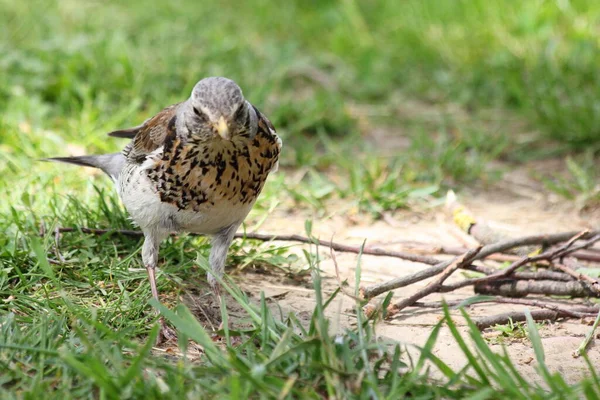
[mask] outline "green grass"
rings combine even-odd
[[[557,194],[567,199],[574,201],[582,209],[589,208],[591,209],[600,207],[600,172],[598,169],[597,162],[592,154],[588,152],[577,160],[570,157],[566,158],[565,163],[565,172],[560,176],[543,176],[542,181],[547,188]]]
[[[7,78],[1,83],[2,107],[14,108],[25,102],[43,106],[29,109],[32,119],[44,118],[44,127],[63,128],[63,114],[79,116],[67,126],[68,135],[97,133],[100,128],[139,121],[142,113],[155,111],[156,105],[178,100],[201,75],[220,74],[236,78],[254,102],[263,106],[278,126],[292,133],[323,131],[334,134],[346,134],[355,127],[346,102],[387,102],[400,90],[434,102],[453,102],[476,108],[499,105],[523,112],[546,135],[576,146],[598,145],[599,128],[598,96],[600,85],[597,80],[598,46],[595,24],[600,16],[600,7],[593,1],[507,3],[502,0],[451,1],[441,4],[435,1],[384,2],[377,5],[353,0],[313,3],[289,2],[281,8],[260,0],[240,5],[233,1],[218,4],[177,1],[148,7],[142,2],[119,3],[41,2],[16,3],[4,0],[1,34],[2,68]]]
[[[1,172],[21,175],[32,168],[32,159],[82,149],[88,152],[116,151],[123,143],[104,138],[106,130],[137,124],[167,104],[181,100],[200,77],[216,74],[230,76],[240,83],[249,99],[269,115],[285,140],[282,166],[310,168],[311,172],[299,186],[284,193],[312,208],[322,208],[325,200],[350,197],[365,211],[379,212],[410,206],[410,192],[468,184],[478,180],[493,183],[503,172],[489,161],[522,159],[588,148],[597,168],[600,132],[598,99],[600,90],[595,71],[599,56],[595,22],[600,16],[600,7],[593,1],[507,3],[502,0],[450,1],[441,5],[435,1],[384,2],[376,7],[361,1],[289,2],[282,8],[257,0],[239,5],[235,2],[197,4],[184,0],[148,6],[142,1],[120,2],[31,1],[24,3],[4,0],[0,39],[0,70],[5,78],[0,83],[0,128]],[[409,147],[391,148],[393,158],[371,161],[382,147],[369,145],[371,130],[384,125],[392,138],[399,133],[407,138]],[[318,191],[313,177],[333,165],[340,165],[338,182]],[[374,172],[407,184],[399,198],[387,192],[387,183],[371,179]],[[357,154],[371,153],[362,170],[353,168]],[[485,110],[504,110],[487,122]],[[442,110],[438,118],[429,118],[432,110]]]
[[[50,266],[40,243],[33,239],[31,247],[37,258],[38,275],[45,276],[44,290],[55,295],[26,301],[45,307],[45,311],[25,320],[17,297],[8,302],[11,310],[2,316],[0,327],[0,362],[4,370],[0,379],[6,395],[29,398],[100,398],[332,398],[444,398],[449,399],[514,397],[519,399],[572,398],[597,398],[600,387],[592,376],[575,385],[566,384],[559,374],[547,372],[536,326],[530,321],[528,335],[536,352],[538,368],[546,386],[530,383],[518,373],[508,356],[493,353],[467,314],[462,312],[469,325],[469,336],[475,347],[467,346],[466,340],[459,332],[447,309],[417,357],[409,357],[405,347],[397,343],[376,340],[376,324],[363,316],[360,303],[356,305],[357,328],[333,333],[324,312],[339,292],[328,298],[322,298],[317,260],[309,256],[313,270],[316,304],[309,324],[302,324],[293,314],[277,317],[272,314],[263,296],[258,304],[251,302],[232,282],[224,282],[225,288],[247,312],[247,327],[240,331],[225,330],[225,344],[217,344],[189,310],[180,304],[175,311],[157,303],[152,303],[178,330],[181,356],[168,356],[150,351],[158,330],[156,324],[142,341],[135,338],[130,326],[116,329],[100,312],[89,312],[66,293],[71,283],[65,280]],[[434,355],[433,350],[442,326],[447,326],[471,364],[456,372]],[[201,359],[190,359],[186,356],[190,338],[202,348]],[[206,260],[200,259],[200,266],[207,269]]]
[[[491,343],[498,344],[508,344],[514,341],[521,341],[524,339],[529,337],[529,331],[527,327],[526,323],[517,322],[513,322],[511,318],[507,324],[493,326],[491,329],[499,334],[491,337],[487,340]],[[543,323],[536,323],[536,329],[539,330],[543,325]]]
[[[159,284],[166,305],[178,314],[165,313],[178,329],[204,347],[207,355],[200,360],[170,358],[149,351],[155,318],[148,303],[150,291],[139,253],[141,241],[133,238],[64,233],[56,247],[52,234],[39,238],[41,224],[50,234],[56,226],[83,226],[114,229],[133,229],[108,180],[73,167],[36,162],[47,156],[118,151],[125,143],[105,137],[107,131],[137,124],[165,106],[185,98],[197,80],[208,75],[226,75],[240,83],[247,98],[268,115],[285,141],[281,173],[271,178],[247,223],[248,230],[259,226],[274,208],[315,211],[317,218],[355,210],[376,217],[403,208],[434,205],[447,188],[494,184],[511,165],[544,156],[565,157],[565,175],[539,176],[550,190],[585,207],[597,207],[600,139],[600,82],[597,77],[600,5],[594,1],[418,0],[373,2],[352,0],[272,3],[265,0],[212,2],[175,1],[167,2],[16,1],[0,0],[0,333],[0,395],[11,398],[92,398],[273,397],[282,392],[294,397],[397,398],[404,395],[419,398],[494,398],[498,392],[518,398],[596,398],[599,383],[593,377],[571,386],[541,370],[549,392],[522,379],[506,355],[492,355],[473,328],[468,333],[476,348],[472,351],[454,328],[453,335],[472,361],[469,368],[454,372],[432,354],[439,326],[414,362],[399,344],[378,342],[374,323],[363,321],[340,337],[330,330],[322,311],[328,299],[318,301],[310,327],[302,325],[292,316],[276,317],[261,303],[251,303],[235,290],[239,302],[246,307],[250,327],[237,346],[215,346],[176,299],[181,292],[205,285],[199,263],[208,251],[207,239],[182,236],[168,239],[161,249]],[[306,261],[270,244],[236,241],[227,260],[232,270],[262,267],[286,273],[316,271],[318,262],[308,254]],[[427,372],[433,364],[439,371],[435,381]],[[448,315],[442,324],[454,326]]]

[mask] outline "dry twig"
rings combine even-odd
[[[490,303],[511,304],[542,308],[563,313],[574,318],[583,318],[600,311],[600,307],[592,306],[579,305],[569,308],[565,308],[563,304],[550,303],[546,300],[542,301],[534,299],[509,298],[496,296],[481,300],[474,303],[470,303],[469,306],[477,304]],[[456,307],[464,303],[464,300],[455,300],[453,301],[445,302],[441,301],[424,303],[425,302],[417,302],[412,305],[413,307],[426,308],[442,308],[444,303],[451,307]]]
[[[467,279],[443,287],[443,292],[448,292],[456,290],[463,287],[486,283],[498,280],[509,276],[524,265],[540,261],[550,261],[568,254],[570,249],[574,251],[573,244],[582,237],[588,233],[588,231],[583,231],[574,236],[563,245],[554,249],[549,250],[537,256],[526,256],[515,262],[505,269],[484,277]],[[592,240],[600,240],[600,237],[594,237],[585,243],[593,244]]]
[[[511,297],[524,297],[528,295],[564,296],[581,298],[598,296],[589,286],[587,283],[576,281],[563,282],[548,280],[527,281],[523,280],[509,280],[506,279],[498,281],[474,285],[475,294],[496,295]]]
[[[483,317],[475,319],[474,321],[477,327],[482,330],[495,325],[503,325],[509,323],[510,321],[515,322],[522,322],[526,320],[525,312],[521,311],[516,311],[514,312],[509,312],[496,315]],[[535,310],[531,311],[531,315],[534,320],[539,321],[549,320],[554,321],[560,318],[564,318],[570,316],[561,312],[544,309],[542,310]],[[592,313],[584,316],[588,317],[594,317],[597,315]]]
[[[474,259],[475,260],[482,259],[492,254],[499,253],[517,247],[537,244],[547,246],[566,241],[581,233],[582,232],[566,232],[552,235],[538,235],[522,237],[484,246]],[[431,267],[413,274],[363,288],[362,289],[362,295],[366,300],[388,291],[403,287],[439,274],[444,271],[447,266],[451,264],[454,260],[439,263]],[[583,233],[580,239],[588,239],[600,234],[600,231]]]
[[[573,261],[569,259],[565,259],[562,264],[554,264],[553,267],[565,273],[579,281],[588,283],[592,289],[598,294],[600,294],[600,283],[597,279],[581,273],[576,271],[573,264]]]
[[[455,224],[461,231],[465,232],[480,243],[486,245],[508,240],[510,236],[503,232],[493,228],[484,221],[477,219],[473,214],[466,206],[459,202],[454,192],[451,190],[447,192],[446,201],[446,207],[450,213]],[[530,254],[536,250],[535,247],[529,246],[509,249],[507,251],[520,256],[524,256]]]
[[[457,247],[431,244],[423,242],[407,241],[403,248],[403,250],[417,253],[423,255],[460,255],[469,250],[465,247]],[[600,262],[600,254],[593,249],[575,251],[570,256],[581,261]],[[503,262],[513,262],[518,260],[522,257],[512,254],[492,254],[485,258],[488,260]]]
[[[477,284],[482,284],[498,280],[509,276],[518,268],[528,263],[545,260],[549,261],[566,254],[573,246],[575,242],[588,233],[588,231],[584,231],[575,235],[563,245],[536,256],[527,256],[515,262],[507,268],[490,275],[478,278],[466,279],[451,285],[443,286],[443,282],[458,268],[464,265],[468,265],[475,258],[482,248],[481,246],[476,249],[465,254],[456,259],[448,266],[444,270],[436,280],[414,294],[389,307],[387,315],[388,319],[392,317],[403,309],[411,305],[420,299],[434,292],[446,292],[453,291],[460,288]],[[592,243],[600,238],[594,237],[585,243]]]
[[[385,256],[403,259],[409,261],[431,265],[438,264],[440,260],[430,257],[404,252],[385,250],[380,248],[370,247],[353,246],[295,234],[289,235],[281,235],[254,233],[245,232],[247,233],[236,233],[235,239],[248,239],[264,241],[289,241],[323,246],[332,248],[337,251],[378,256]],[[131,237],[143,237],[142,231],[128,230],[117,230],[95,229],[84,227],[66,227],[59,228],[59,232],[76,232],[80,231],[84,233],[99,235],[121,235]],[[189,236],[205,236],[202,235],[190,233]],[[178,235],[173,232],[172,236]]]
[[[327,247],[333,247],[336,251],[353,253],[357,254],[361,253],[361,247],[342,244],[294,234],[290,235],[283,235],[252,233],[237,233],[234,238],[241,239],[248,239],[264,241],[290,241],[308,244],[316,244]],[[386,256],[431,265],[438,265],[442,260],[411,253],[387,250],[375,247],[367,246],[362,250],[362,254],[378,256]],[[550,245],[562,242],[573,236],[576,232],[568,232],[555,235],[540,235],[508,240],[495,244],[510,248],[520,246],[519,241],[523,240],[525,246],[529,243],[535,243],[543,245]],[[79,232],[97,235],[127,236],[137,238],[143,237],[143,232],[135,230],[116,230],[98,229],[83,227],[62,227],[57,229],[60,233]],[[479,255],[478,259],[486,258],[495,255],[489,259],[495,259],[499,261],[514,261],[516,256],[500,254],[503,250],[499,249],[489,253],[486,245],[483,249],[488,253],[483,256]],[[461,255],[469,249],[457,248],[438,247],[433,249],[435,254]],[[575,253],[575,257],[587,261],[600,261],[600,255],[596,256],[591,253],[583,253],[579,254]],[[40,228],[40,236],[45,236],[45,229]],[[594,231],[589,234],[600,234],[600,231]],[[191,233],[190,236],[204,236]],[[173,232],[173,236],[178,235]]]
[[[511,278],[519,280],[546,280],[569,281],[575,280],[574,278],[565,273],[553,271],[549,271],[545,269],[541,269],[537,271],[517,271],[512,273]],[[464,270],[481,273],[487,275],[491,275],[499,271],[497,269],[481,265],[471,264],[471,265],[463,267]]]
[[[443,283],[450,275],[463,266],[470,264],[481,250],[482,246],[480,246],[475,249],[469,251],[456,259],[449,265],[445,269],[436,280],[427,285],[427,286],[416,293],[388,307],[387,318],[390,318],[405,308],[413,304],[420,299],[432,293],[439,291]]]

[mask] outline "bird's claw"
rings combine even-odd
[[[160,328],[159,333],[156,340],[156,346],[169,342],[176,341],[177,339],[177,334],[175,330],[166,324],[165,320],[162,318],[160,318]]]

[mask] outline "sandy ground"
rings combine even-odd
[[[461,200],[478,217],[514,235],[555,232],[588,228],[598,228],[600,219],[588,216],[584,216],[571,206],[562,206],[537,190],[536,185],[518,174],[508,174],[497,190],[487,188],[485,192],[461,193]],[[359,245],[365,238],[368,244],[387,249],[406,250],[406,240],[463,247],[464,241],[442,207],[425,213],[400,212],[384,221],[363,220],[344,209],[329,217],[316,219],[313,226],[313,235],[328,240],[333,236],[335,241]],[[232,277],[257,302],[261,290],[274,307],[276,302],[285,312],[294,312],[301,319],[308,320],[314,307],[314,294],[310,277],[297,281],[278,273],[245,271]],[[568,320],[541,325],[540,332],[546,353],[547,364],[552,371],[558,371],[569,382],[576,382],[587,372],[584,359],[572,357],[572,353],[579,345],[590,328],[589,321]],[[377,332],[383,338],[407,344],[423,345],[433,327],[443,315],[440,310],[407,309],[392,320],[378,323]],[[365,286],[413,273],[427,266],[389,257],[363,256],[361,285]],[[534,353],[528,339],[508,339],[499,344],[494,338],[499,332],[489,329],[483,334],[489,338],[492,350],[500,352],[505,345],[513,361],[524,375],[538,381]],[[308,215],[283,209],[274,212],[258,230],[265,233],[290,234],[304,232],[304,222]],[[434,353],[456,370],[465,365],[465,358],[447,328],[443,328]],[[334,330],[341,330],[356,323],[351,311],[355,304],[349,297],[339,296],[327,311]],[[338,286],[334,265],[327,250],[321,248],[324,296],[332,293]],[[337,258],[342,280],[346,279],[353,288],[357,258],[356,254],[338,253]],[[472,305],[467,312],[474,318],[524,308],[518,305],[488,305]],[[424,286],[427,280],[396,291],[393,301],[397,301]],[[474,295],[472,288],[468,287],[444,296],[447,300],[464,299]],[[600,368],[600,347],[593,342],[588,354],[592,362]],[[233,318],[244,318],[244,312],[229,301]],[[456,311],[457,321],[464,333],[468,330]],[[464,278],[460,272],[450,277],[449,282]],[[440,300],[442,295],[427,296],[426,301]],[[300,253],[303,246],[297,245],[292,250]],[[187,303],[199,303],[188,298]]]

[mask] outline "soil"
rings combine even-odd
[[[526,171],[517,171],[508,175],[494,188],[461,192],[459,198],[476,216],[514,236],[529,234],[598,228],[600,219],[596,216],[582,215],[574,206],[555,201],[541,190],[533,180],[528,180]],[[391,250],[407,250],[406,241],[426,242],[433,245],[464,246],[471,238],[459,232],[453,225],[446,211],[441,207],[425,213],[402,211],[378,221],[347,212],[352,207],[339,207],[339,211],[327,217],[314,218],[313,234],[318,237],[348,244],[360,245],[365,239],[367,244]],[[315,302],[311,278],[295,279],[278,272],[247,269],[242,272],[232,274],[234,281],[257,303],[262,290],[275,311],[279,306],[285,313],[294,312],[300,320],[309,321]],[[588,372],[584,359],[571,356],[590,328],[589,321],[571,319],[541,324],[539,330],[545,350],[547,364],[551,371],[558,371],[567,382],[577,382]],[[376,333],[382,338],[406,344],[409,350],[424,344],[434,326],[442,316],[441,310],[409,308],[390,321],[379,322]],[[517,336],[503,337],[497,330],[489,329],[483,332],[494,351],[501,352],[504,347],[523,375],[533,381],[539,381],[534,352],[529,339]],[[362,276],[361,285],[366,286],[415,272],[427,266],[390,257],[363,256],[361,260]],[[304,221],[312,216],[308,213],[279,209],[270,215],[258,231],[273,234],[296,234],[304,232]],[[440,333],[434,353],[455,370],[464,366],[467,360],[446,327]],[[354,301],[346,296],[338,296],[327,310],[334,331],[342,331],[356,323],[352,312]],[[200,297],[189,293],[183,299],[208,328],[216,310],[210,295]],[[328,249],[320,249],[324,296],[331,294],[339,285]],[[348,281],[350,288],[354,288],[356,267],[358,258],[356,254],[336,253],[341,279]],[[468,312],[471,317],[487,316],[525,308],[518,305],[484,304],[469,307]],[[464,299],[474,295],[472,288],[468,287],[445,295],[434,294],[427,297],[425,301]],[[423,281],[395,292],[393,301],[397,301],[424,286],[429,281]],[[232,321],[245,319],[245,313],[230,297],[227,301]],[[600,349],[593,341],[587,353],[592,363],[600,368]],[[467,328],[458,311],[453,311],[462,332],[466,334]],[[309,247],[295,244],[291,250],[302,258],[302,250]],[[460,272],[450,277],[448,282],[465,278]],[[571,303],[584,301],[573,299]]]

